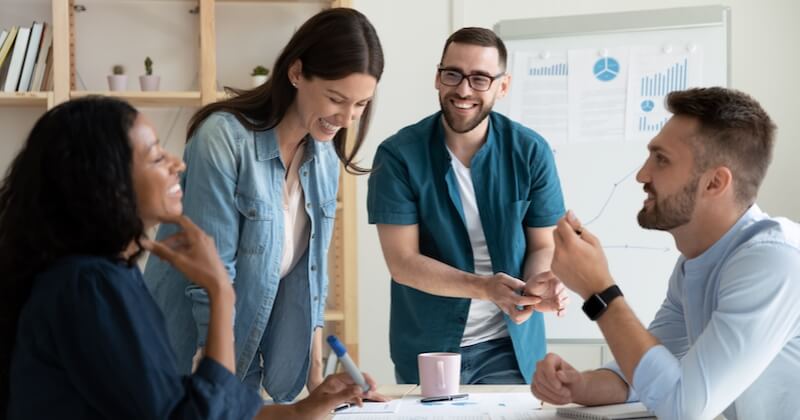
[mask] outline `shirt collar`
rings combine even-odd
[[[741,230],[746,226],[756,221],[768,217],[765,213],[761,211],[757,204],[753,204],[737,221],[725,234],[703,253],[696,257],[685,261],[684,266],[684,271],[693,271],[702,270],[708,267],[715,265]]]
[[[274,159],[280,157],[280,153],[275,128],[267,129],[266,131],[255,131],[255,144],[256,160],[263,161]],[[303,163],[313,159],[317,152],[318,148],[317,141],[313,139],[310,135],[306,135],[305,139]]]
[[[434,150],[438,152],[435,157],[441,158],[440,162],[445,162],[446,166],[451,166],[451,155],[445,141],[445,132],[444,125],[445,123],[443,114],[440,110],[435,117],[436,122],[434,124],[432,136],[435,146]],[[477,162],[483,158],[494,145],[495,137],[493,120],[494,112],[490,112],[487,116],[488,122],[487,133],[485,141],[472,158],[470,168]]]

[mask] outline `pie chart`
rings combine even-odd
[[[607,57],[603,57],[597,61],[594,65],[593,72],[594,76],[599,80],[605,82],[610,81],[616,78],[620,70],[620,66],[618,61],[613,58]]]

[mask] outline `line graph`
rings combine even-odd
[[[628,173],[622,178],[613,184],[612,188],[607,198],[596,215],[587,222],[582,225],[587,226],[598,220],[604,213],[608,205],[613,198],[619,185],[626,180],[632,175],[638,171],[639,167],[638,166],[632,170]]]

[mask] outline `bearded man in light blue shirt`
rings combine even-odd
[[[642,326],[615,285],[598,239],[585,229],[571,212],[560,221],[554,234],[556,247],[551,270],[571,289],[585,299],[584,310],[599,325],[617,362],[604,369],[580,373],[554,353],[538,363],[531,391],[543,401],[560,404],[573,402],[590,405],[640,400],[661,419],[711,419],[723,412],[727,419],[796,419],[800,410],[800,304],[800,226],[786,219],[769,217],[754,204],[757,192],[771,159],[775,126],[756,100],[740,92],[718,87],[674,92],[667,97],[667,106],[674,115],[648,146],[650,155],[636,177],[648,195],[637,218],[643,228],[670,231],[681,254],[670,280],[666,298],[648,330]]]

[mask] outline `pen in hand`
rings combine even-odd
[[[348,354],[346,349],[336,336],[332,335],[327,337],[327,342],[338,358],[345,370],[350,376],[356,384],[360,386],[365,395],[370,390],[370,386],[359,369],[357,367]]]

